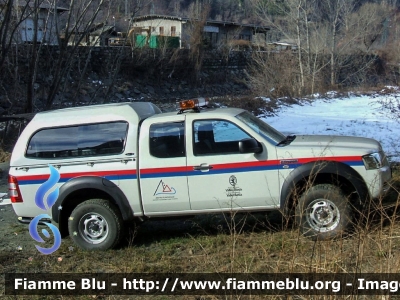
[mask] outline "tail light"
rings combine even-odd
[[[20,191],[17,178],[14,176],[9,175],[8,179],[9,191],[10,198],[12,203],[16,203],[23,202],[22,196]]]

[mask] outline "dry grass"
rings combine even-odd
[[[11,156],[11,153],[2,149],[1,147],[0,149],[0,163],[6,162],[10,160]]]

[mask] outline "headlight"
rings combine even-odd
[[[381,153],[373,153],[363,156],[363,160],[365,167],[367,170],[378,169],[382,167],[382,158],[380,154]]]

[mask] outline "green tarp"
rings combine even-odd
[[[149,39],[146,35],[136,35],[136,46],[140,48],[147,46],[154,49],[159,48],[179,48],[179,37],[159,36],[151,35]]]

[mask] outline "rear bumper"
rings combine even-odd
[[[34,218],[30,217],[18,217],[18,222],[25,224],[29,224],[32,220]],[[41,219],[39,222],[40,225],[45,225],[47,223],[51,223],[51,219]]]

